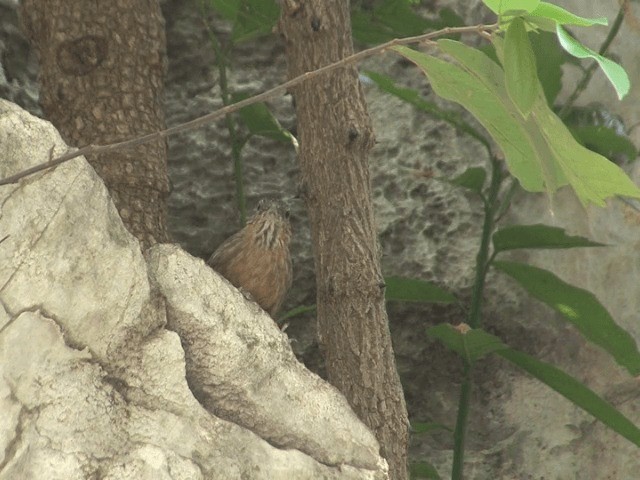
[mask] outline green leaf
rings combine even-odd
[[[543,191],[544,184],[539,168],[536,164],[536,154],[521,123],[514,120],[515,111],[510,110],[511,103],[504,87],[504,73],[500,67],[479,51],[468,52],[468,56],[477,55],[483,57],[474,59],[465,58],[461,60],[462,67],[405,47],[394,47],[396,51],[422,68],[428,77],[435,92],[441,97],[461,104],[477,118],[503,150],[511,171],[519,180],[525,189],[532,191]],[[448,40],[438,44],[448,53],[452,51],[448,42],[455,43],[464,48],[468,47]]]
[[[545,2],[540,2],[536,9],[530,12],[530,16],[543,18],[551,20],[557,24],[562,25],[590,26],[595,25],[608,25],[607,17],[589,18],[581,17],[553,4]]]
[[[509,250],[526,248],[543,249],[560,249],[580,247],[586,247],[605,246],[607,245],[595,242],[583,237],[567,235],[563,229],[540,224],[534,225],[516,225],[504,227],[493,234],[493,241],[494,249],[496,253]]]
[[[640,429],[635,425],[613,406],[600,397],[594,392],[577,380],[554,366],[537,360],[521,352],[510,349],[505,349],[495,352],[524,370],[562,395],[576,405],[595,417],[604,424],[636,445],[640,447]]]
[[[578,58],[591,58],[597,61],[600,67],[614,87],[620,101],[629,92],[630,86],[630,81],[625,71],[621,66],[609,59],[588,48],[569,35],[560,25],[557,25],[556,30],[561,46],[570,54]]]
[[[411,422],[411,430],[410,428],[412,434],[423,434],[428,433],[435,430],[446,430],[453,433],[453,429],[445,425],[439,423],[431,422]]]
[[[471,329],[465,324],[460,324],[457,328],[445,323],[432,327],[427,330],[428,335],[439,340],[446,346],[457,353],[469,363],[473,363],[478,359],[488,354],[508,347],[504,344],[496,337],[487,333],[480,329]]]
[[[608,197],[619,195],[640,198],[640,190],[621,169],[601,156],[581,146],[573,137],[567,128],[549,107],[540,90],[528,119],[524,119],[507,94],[502,68],[481,52],[458,42],[441,39],[438,44],[442,50],[460,62],[459,66],[405,47],[393,47],[396,51],[422,68],[429,79],[435,92],[442,97],[457,102],[469,110],[488,131],[503,151],[510,171],[520,182],[525,190],[553,192],[566,184],[570,184],[583,204],[593,203],[602,207]]]
[[[609,313],[592,293],[566,283],[549,271],[521,263],[512,262],[496,261],[494,267],[512,277],[533,297],[545,303],[561,314],[581,332],[588,340],[604,349],[615,359],[618,364],[624,367],[634,376],[640,374],[640,354],[635,341],[631,335],[615,323]]]
[[[481,167],[470,167],[457,177],[448,181],[448,183],[466,188],[480,194],[482,191],[486,177],[486,170]]]
[[[412,462],[410,465],[410,479],[419,479],[440,480],[441,478],[433,465],[429,463],[425,462]]]
[[[602,126],[590,125],[592,126],[569,126],[570,130],[576,140],[587,148],[604,156],[615,163],[619,163],[616,157],[621,155],[625,157],[627,162],[635,160],[639,154],[633,142],[627,136],[621,135],[613,128]]]
[[[540,0],[483,0],[483,3],[495,13],[499,15],[508,14],[519,12],[526,12],[526,13],[534,11],[540,3]]]
[[[536,57],[537,76],[543,89],[548,104],[553,105],[555,100],[561,89],[562,85],[562,66],[569,57],[565,51],[560,46],[555,33],[541,31],[537,33],[529,32],[529,38]]]
[[[393,277],[385,277],[385,282],[386,286],[385,293],[385,297],[387,301],[401,301],[431,303],[451,303],[456,302],[456,297],[442,288],[431,282],[420,280],[391,276]]]
[[[532,48],[522,18],[516,18],[511,21],[506,33],[504,44],[504,67],[506,88],[510,98],[524,117],[528,117],[534,103],[539,94],[540,87],[538,81],[535,56]]]
[[[232,34],[232,40],[236,43],[240,43],[261,36],[271,34],[275,25],[279,18],[280,12],[278,5],[274,0],[242,0],[238,10]]]
[[[247,128],[251,134],[273,139],[285,143],[291,143],[291,134],[282,127],[266,105],[265,103],[256,103],[240,109],[238,113],[242,122]],[[244,99],[249,95],[242,93],[236,93],[231,97],[234,103]]]

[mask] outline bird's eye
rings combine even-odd
[[[289,219],[290,217],[290,210],[287,208],[285,208],[284,211],[284,215],[285,219]]]

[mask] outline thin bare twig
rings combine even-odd
[[[264,101],[286,93],[290,89],[305,81],[338,68],[357,62],[396,46],[425,42],[434,38],[447,35],[470,33],[480,34],[497,29],[498,25],[494,24],[488,25],[480,24],[475,26],[459,27],[449,27],[433,32],[416,36],[392,40],[383,44],[361,51],[313,71],[308,72],[262,93],[216,110],[216,111],[164,130],[108,145],[89,145],[63,155],[0,180],[0,186],[15,183],[22,178],[46,169],[51,168],[77,157],[84,155],[94,155],[133,147],[167,137],[171,135],[190,130],[230,114],[250,105]]]

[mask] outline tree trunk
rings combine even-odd
[[[110,2],[51,0],[22,0],[21,13],[25,29],[40,56],[40,102],[46,116],[59,130],[67,143],[80,147],[89,144],[109,144],[163,129],[165,125],[162,102],[166,64],[164,24],[158,1]],[[100,155],[88,159],[107,186],[126,226],[141,242],[143,247],[168,240],[166,224],[167,213],[166,200],[169,190],[166,161],[166,141],[160,140],[131,149]]]
[[[375,141],[356,67],[348,66],[304,83],[294,89],[300,146],[299,156],[302,186],[311,223],[317,286],[318,327],[320,344],[324,352],[329,380],[344,394],[357,414],[375,432],[390,467],[391,479],[406,479],[408,423],[403,393],[395,363],[385,307],[384,290],[372,205],[368,153]],[[294,77],[350,55],[353,51],[348,1],[340,0],[285,0],[279,27],[286,43],[290,77]]]

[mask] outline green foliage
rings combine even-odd
[[[563,229],[540,224],[534,225],[513,225],[505,227],[495,232],[492,237],[495,254],[509,250],[528,248],[537,249],[560,249],[580,247],[589,247],[606,246],[603,244],[595,242],[583,237],[567,235]]]
[[[635,160],[639,153],[633,142],[626,135],[621,135],[613,128],[604,126],[589,125],[585,126],[569,126],[570,130],[575,139],[585,147],[598,153],[613,161],[621,156],[628,162]]]
[[[534,266],[515,262],[497,261],[493,264],[497,269],[513,278],[533,297],[543,302],[561,314],[564,318],[575,326],[588,340],[606,350],[619,364],[627,369],[631,375],[640,375],[640,354],[635,341],[630,334],[616,324],[608,312],[592,293],[564,282],[551,272]]]
[[[486,170],[481,167],[470,167],[457,177],[449,181],[449,183],[468,189],[481,195],[486,178]]]
[[[466,361],[471,363],[480,357],[490,353],[496,353],[522,369],[563,396],[636,445],[640,447],[640,429],[615,408],[579,381],[550,364],[537,360],[527,354],[509,348],[496,337],[480,329],[456,328],[446,323],[429,329],[429,334],[435,337],[448,347],[462,356]]]
[[[462,357],[467,363],[472,364],[477,360],[491,353],[507,348],[498,338],[485,332],[480,329],[471,329],[465,324],[455,327],[448,324],[440,324],[427,330],[428,335],[441,341],[442,343]]]
[[[590,49],[579,42],[571,36],[558,24],[556,28],[558,38],[563,48],[572,55],[578,58],[591,58],[597,61],[599,65],[607,77],[614,87],[620,101],[629,92],[630,86],[630,81],[625,71],[620,65]]]
[[[565,397],[577,406],[581,408],[610,428],[636,445],[640,447],[640,429],[635,425],[612,405],[603,399],[576,379],[550,364],[536,360],[522,352],[510,349],[506,349],[495,352],[524,370]]]
[[[293,140],[291,134],[281,126],[279,122],[264,103],[255,103],[239,110],[239,116],[245,126],[251,135],[260,136],[273,139],[285,143],[289,143]],[[249,96],[245,94],[234,94],[232,97],[235,103]]]
[[[405,47],[394,47],[396,51],[419,66],[428,77],[436,93],[442,97],[459,103],[472,113],[487,130],[502,149],[511,173],[516,176],[525,189],[533,192],[546,190],[550,193],[567,184],[571,185],[582,202],[603,206],[607,198],[616,195],[625,195],[640,198],[640,191],[621,169],[601,156],[585,148],[576,141],[567,128],[549,107],[544,96],[539,89],[529,117],[525,119],[511,100],[506,87],[505,74],[501,67],[481,52],[458,42],[441,39],[438,43],[441,49],[459,62],[459,66]],[[502,57],[499,41],[497,45],[498,57]]]
[[[455,296],[435,284],[431,282],[415,279],[411,279],[391,276],[393,277],[385,277],[385,282],[386,286],[385,293],[385,297],[387,301],[401,301],[414,302],[437,303],[452,303],[457,301]]]
[[[536,60],[537,77],[539,80],[548,104],[552,107],[556,98],[561,89],[563,72],[562,65],[571,59],[560,46],[556,36],[551,33],[543,31],[537,32],[529,32],[528,35]]]
[[[521,115],[526,119],[531,111],[536,100],[540,95],[540,87],[537,77],[537,72],[535,56],[522,19],[517,16],[510,24],[507,30],[505,38],[504,63],[505,81],[507,91],[512,102],[518,109]]]

